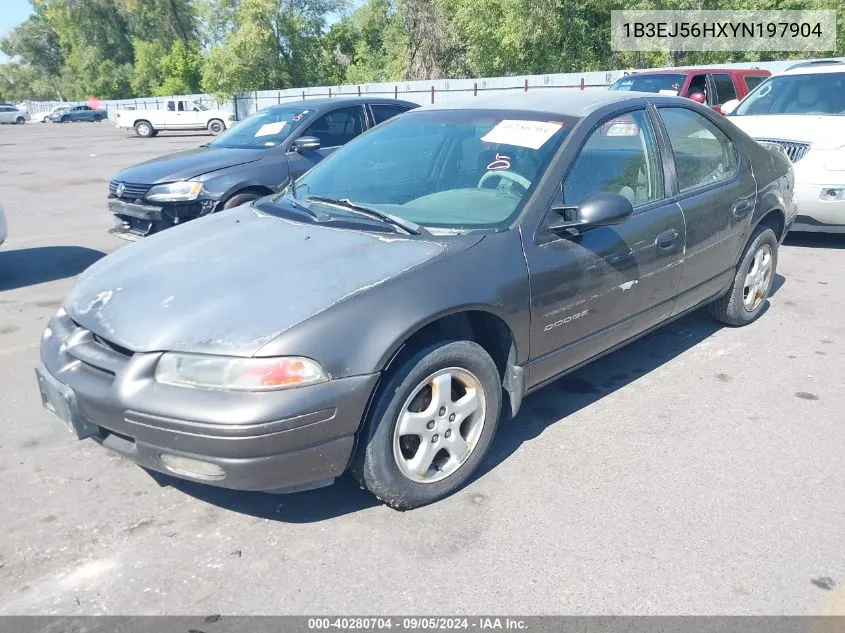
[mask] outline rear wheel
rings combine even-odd
[[[137,136],[147,138],[153,136],[155,131],[152,125],[146,120],[142,120],[135,123],[134,130]]]
[[[225,128],[223,121],[216,119],[212,119],[207,126],[208,131],[213,135],[217,135],[221,133]]]
[[[494,436],[500,414],[502,389],[498,369],[489,354],[479,345],[469,340],[428,346],[411,355],[387,374],[374,400],[361,437],[353,471],[367,489],[394,508],[411,509],[433,502],[448,496],[465,484],[481,462]]]
[[[776,272],[778,252],[778,240],[771,228],[759,224],[752,233],[736,271],[733,283],[727,293],[708,306],[711,316],[717,320],[731,326],[741,326],[751,323],[761,315],[766,304]]]
[[[99,115],[94,115],[93,120],[95,122],[100,122],[103,120],[103,116],[98,114]]]
[[[16,119],[15,123],[19,125],[25,124],[26,122],[25,118],[21,116],[18,116]]]

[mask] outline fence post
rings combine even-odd
[[[475,97],[476,97],[478,93],[478,89],[477,82],[474,82],[473,95]]]
[[[435,102],[435,88],[433,84],[431,87],[431,104],[434,104]]]
[[[583,90],[585,89],[585,80],[583,76],[580,81],[580,89]]]
[[[303,89],[302,94],[302,100],[305,100],[306,97],[305,92]]]
[[[527,92],[528,90],[528,81],[527,77],[524,81],[524,91]]]
[[[280,91],[277,91],[277,104],[280,104],[281,102],[281,95]]]
[[[398,85],[395,85],[394,88],[394,99],[398,99]]]
[[[361,87],[359,84],[357,88],[358,97],[361,97]]]
[[[332,91],[331,87],[329,87],[329,90],[328,94],[329,98],[332,98]]]

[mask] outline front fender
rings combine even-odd
[[[319,361],[332,377],[342,377],[380,372],[405,342],[417,331],[441,317],[470,310],[486,311],[500,318],[511,331],[517,353],[516,364],[522,364],[528,359],[529,293],[527,269],[518,232],[511,230],[483,236],[471,235],[455,238],[442,255],[398,276],[368,288],[361,289],[289,330],[259,350],[258,356],[302,355]]]

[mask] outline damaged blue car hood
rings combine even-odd
[[[301,223],[266,214],[248,205],[196,220],[132,244],[102,259],[84,272],[64,305],[72,320],[115,344],[137,352],[174,351],[249,356],[287,330],[355,294],[365,292],[442,253],[445,246],[431,240]]]

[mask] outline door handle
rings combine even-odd
[[[746,200],[742,200],[735,202],[732,208],[732,213],[737,219],[741,219],[748,215],[753,207],[752,203]]]
[[[669,229],[659,234],[655,241],[656,246],[662,249],[669,249],[674,247],[679,233],[674,229]]]

